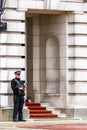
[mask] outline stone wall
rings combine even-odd
[[[12,93],[11,86],[10,82],[13,77],[14,79],[14,71],[18,70],[22,70],[21,79],[26,82],[26,61],[25,63],[26,52],[25,45],[26,47],[25,28],[25,12],[27,9],[28,8],[43,8],[43,2],[42,0],[40,1],[22,0],[22,3],[21,0],[17,0],[13,1],[11,0],[7,0],[6,3],[6,8],[3,15],[2,14],[2,18],[1,18],[3,22],[7,22],[7,31],[1,32],[0,33],[0,105],[3,106],[12,106],[13,104]],[[10,102],[9,100],[10,98]]]
[[[27,55],[26,48],[26,41],[25,16],[25,12],[29,9],[45,9],[56,10],[59,14],[62,12],[66,13],[65,14],[57,15],[49,15],[51,16],[42,15],[41,17],[35,16],[33,18],[33,46],[32,51],[33,59],[33,68],[32,67],[29,69],[33,69],[33,73],[32,79],[29,80],[34,89],[35,93],[35,97],[37,97],[36,101],[39,102],[41,101],[43,97],[43,93],[45,93],[46,88],[43,88],[43,86],[46,86],[46,79],[42,78],[44,77],[46,78],[44,69],[46,70],[45,58],[46,58],[44,53],[45,53],[46,42],[50,36],[54,36],[57,38],[59,46],[58,45],[60,52],[59,56],[60,55],[57,59],[60,57],[59,66],[56,67],[60,67],[58,72],[60,76],[60,82],[61,80],[59,87],[56,91],[57,93],[61,95],[60,98],[62,100],[58,100],[58,105],[62,107],[62,106],[73,107],[81,106],[83,107],[87,105],[85,101],[87,98],[87,80],[86,82],[87,76],[87,60],[86,62],[87,56],[87,2],[84,2],[84,0],[67,0],[69,1],[63,0],[50,0],[17,0],[13,1],[11,0],[7,0],[6,7],[6,9],[2,17],[2,21],[8,22],[7,23],[7,31],[1,32],[0,33],[0,105],[3,106],[11,106],[12,104],[12,91],[10,87],[10,82],[11,80],[14,76],[14,71],[19,69],[23,71],[21,76],[22,80],[27,81],[29,75],[28,74],[26,78],[26,69],[30,72],[26,65],[26,59]],[[53,67],[55,66],[53,66],[47,65],[47,68]],[[54,100],[51,96],[51,101],[55,101],[55,97]],[[29,51],[31,51],[31,47],[29,45]],[[52,87],[51,85],[50,91],[52,91]],[[56,83],[58,84],[58,80],[57,78]],[[51,58],[51,64],[53,63]],[[44,21],[44,20],[48,20],[49,21]],[[48,75],[50,75],[49,72]]]
[[[86,67],[87,61],[86,62],[87,54],[87,41],[86,37],[87,33],[87,13],[76,13],[72,15],[69,15],[68,23],[69,21],[68,28],[68,34],[69,32],[68,39],[68,49],[69,47],[68,54],[69,61],[68,64],[68,93],[69,95],[67,101],[68,99],[68,106],[76,107],[83,106],[83,107],[87,105],[87,103],[85,102],[87,98],[87,86],[86,88],[87,80],[87,65]]]

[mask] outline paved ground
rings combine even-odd
[[[51,119],[53,120],[49,119],[45,119],[47,120],[29,120],[26,122],[0,122],[0,130],[87,130],[87,120],[82,120],[80,119],[81,120],[76,119],[78,120],[68,119]]]

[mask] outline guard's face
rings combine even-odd
[[[20,75],[16,74],[15,76],[16,78],[20,78]]]

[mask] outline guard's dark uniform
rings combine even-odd
[[[23,119],[23,114],[22,109],[23,111],[24,98],[24,94],[25,96],[24,90],[19,90],[19,88],[21,85],[24,86],[23,82],[18,78],[13,78],[15,79],[12,79],[11,83],[11,87],[13,91],[13,97],[14,103],[13,116],[13,121],[16,121],[18,117],[18,121],[22,121]]]

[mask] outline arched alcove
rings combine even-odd
[[[59,62],[60,64],[59,57],[59,44],[58,40],[55,36],[51,36],[47,39],[46,44],[46,93],[49,94],[58,94],[59,92],[59,72],[60,74],[59,69],[59,65],[60,67]]]

